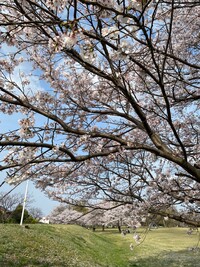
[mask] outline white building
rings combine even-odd
[[[49,219],[48,219],[45,217],[44,217],[38,221],[41,223],[48,224],[49,224]]]

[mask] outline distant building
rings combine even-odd
[[[48,224],[49,224],[49,219],[48,219],[45,217],[44,217],[38,221],[41,223]]]

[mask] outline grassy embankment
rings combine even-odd
[[[189,249],[196,246],[198,242],[198,234],[194,233],[191,236],[186,234],[187,229],[179,228],[162,228],[150,231],[145,240],[140,246],[136,246],[133,238],[133,234],[128,234],[124,237],[118,233],[116,229],[106,229],[105,233],[99,230],[94,233],[90,230],[77,226],[65,225],[30,225],[30,230],[18,225],[6,225],[0,224],[0,267],[83,267],[175,267],[200,267],[200,251],[196,250],[192,251]],[[132,252],[129,247],[132,242],[135,247]],[[140,229],[141,235],[144,230]]]

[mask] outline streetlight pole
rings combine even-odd
[[[28,189],[28,179],[27,182],[26,186],[24,199],[22,211],[20,225],[24,224],[23,223],[23,220],[25,207],[27,195]]]

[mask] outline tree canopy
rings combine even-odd
[[[167,209],[171,206],[178,205],[180,213],[168,215],[178,220],[200,225],[198,216],[200,199],[199,110],[200,89],[199,91],[200,63],[199,45],[200,7],[199,1],[156,0],[116,0],[2,0],[0,6],[1,47],[0,67],[0,109],[1,113],[19,118],[18,124],[11,129],[1,129],[0,147],[5,156],[1,160],[1,170],[7,172],[7,182],[16,184],[27,179],[33,180],[37,186],[46,191],[50,197],[74,205],[83,201],[85,206],[97,208],[104,201],[111,201],[117,205],[131,205],[142,217],[148,213],[167,215]]]

